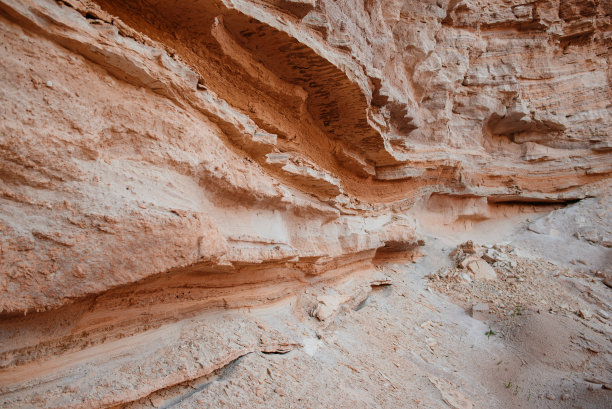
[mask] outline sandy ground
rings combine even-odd
[[[343,306],[334,318],[322,323],[305,309],[305,295],[279,306],[245,312],[267,327],[274,328],[301,346],[283,354],[248,353],[209,376],[160,391],[123,407],[192,408],[214,407],[255,408],[285,407],[306,408],[605,408],[612,407],[612,333],[610,325],[612,292],[601,280],[610,272],[589,266],[587,261],[570,263],[539,257],[541,245],[552,238],[527,230],[530,225],[546,215],[532,215],[479,224],[472,230],[428,237],[424,257],[414,263],[398,262],[379,266],[379,271],[389,279],[389,285],[375,286],[367,298],[358,304]],[[509,266],[496,266],[497,280],[461,279],[461,273],[469,277],[468,270],[458,269],[458,275],[439,273],[457,270],[450,253],[467,239],[500,250]],[[567,247],[559,259],[567,259],[573,244],[568,231]],[[334,292],[332,288],[312,288],[310,295]],[[472,305],[487,304],[488,311],[472,313]],[[609,255],[610,249],[591,243],[601,255]],[[567,218],[559,217],[560,223],[567,225]]]

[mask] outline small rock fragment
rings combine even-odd
[[[495,271],[487,262],[480,258],[471,262],[467,265],[468,269],[474,274],[476,280],[496,280],[497,276]]]
[[[165,402],[165,400],[159,396],[155,395],[154,395],[150,397],[150,399],[151,403],[154,408],[159,408],[163,406]]]
[[[425,329],[429,327],[434,325],[434,323],[430,320],[424,322],[419,326],[423,329]]]
[[[464,258],[458,263],[458,266],[462,268],[468,268],[468,266],[469,264],[478,260],[480,260],[480,257],[472,255]]]
[[[579,312],[579,316],[584,319],[586,320],[590,320],[592,318],[592,314],[589,310],[585,309],[580,309]]]
[[[52,80],[51,82],[50,80],[46,82],[46,86],[50,88],[54,87],[53,86]]]
[[[469,275],[465,273],[461,273],[460,276],[463,280],[469,283],[473,281],[472,280]]]

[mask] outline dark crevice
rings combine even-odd
[[[216,382],[227,380],[234,370],[240,359],[254,352],[248,352],[233,360],[226,365],[217,369],[212,372],[201,377],[164,388],[153,392],[147,396],[142,398],[137,401],[126,402],[120,405],[114,407],[111,409],[120,409],[127,408],[137,402],[143,403],[147,402],[157,395],[166,394],[175,394],[180,393],[179,395],[168,400],[158,407],[158,409],[169,409],[175,407],[182,402],[197,393],[203,391]]]
[[[498,200],[494,197],[487,198],[487,202],[491,204],[502,205],[517,205],[526,206],[526,205],[539,207],[554,206],[559,208],[579,202],[581,199],[574,198],[570,199],[544,199],[530,198],[526,197],[525,199],[518,198],[514,198],[509,200],[500,199]]]
[[[215,382],[226,380],[234,371],[235,367],[242,358],[253,352],[248,352],[235,359],[225,366],[214,371],[212,375],[212,380],[210,374],[204,377],[208,381],[196,386],[191,390],[186,393],[175,398],[160,407],[160,409],[168,409],[173,407],[196,393],[204,390]],[[193,381],[189,382],[193,384]]]
[[[291,349],[282,349],[284,350],[268,351],[260,351],[265,355],[285,355],[292,351]]]

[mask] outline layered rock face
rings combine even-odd
[[[100,1],[0,0],[0,104],[0,309],[3,321],[0,362],[3,368],[17,368],[62,352],[72,352],[180,321],[205,311],[272,304],[308,287],[367,271],[390,254],[414,257],[421,242],[416,230],[420,219],[448,224],[485,219],[524,205],[561,204],[600,194],[612,174],[612,6],[608,1],[548,0],[523,3],[519,1],[279,0]],[[113,400],[103,394],[94,402],[119,403],[147,395],[145,390]],[[160,380],[157,389],[185,379]]]

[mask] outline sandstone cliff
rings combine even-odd
[[[423,244],[418,225],[458,226],[532,209],[548,209],[605,193],[612,173],[612,3],[602,0],[538,0],[528,3],[512,0],[349,0],[199,0],[179,1],[0,0],[0,256],[1,368],[9,368],[4,384],[22,384],[32,377],[18,370],[60,354],[75,354],[70,362],[79,362],[87,350],[131,336],[133,345],[152,328],[180,327],[180,338],[190,342],[190,331],[206,333],[217,324],[188,321],[202,312],[271,305],[310,288],[359,276],[364,290],[381,282],[374,267],[390,257],[416,258]],[[68,390],[48,407],[90,407],[124,403],[209,372],[238,356],[224,352],[222,361],[173,370],[142,388],[135,387],[137,376],[125,378],[126,391],[96,383],[96,393]],[[280,351],[292,342],[258,334],[263,330],[236,317],[236,327],[253,339],[240,349]],[[326,307],[357,300],[348,292],[314,304],[314,315],[326,321]],[[16,405],[37,405],[30,394]]]

